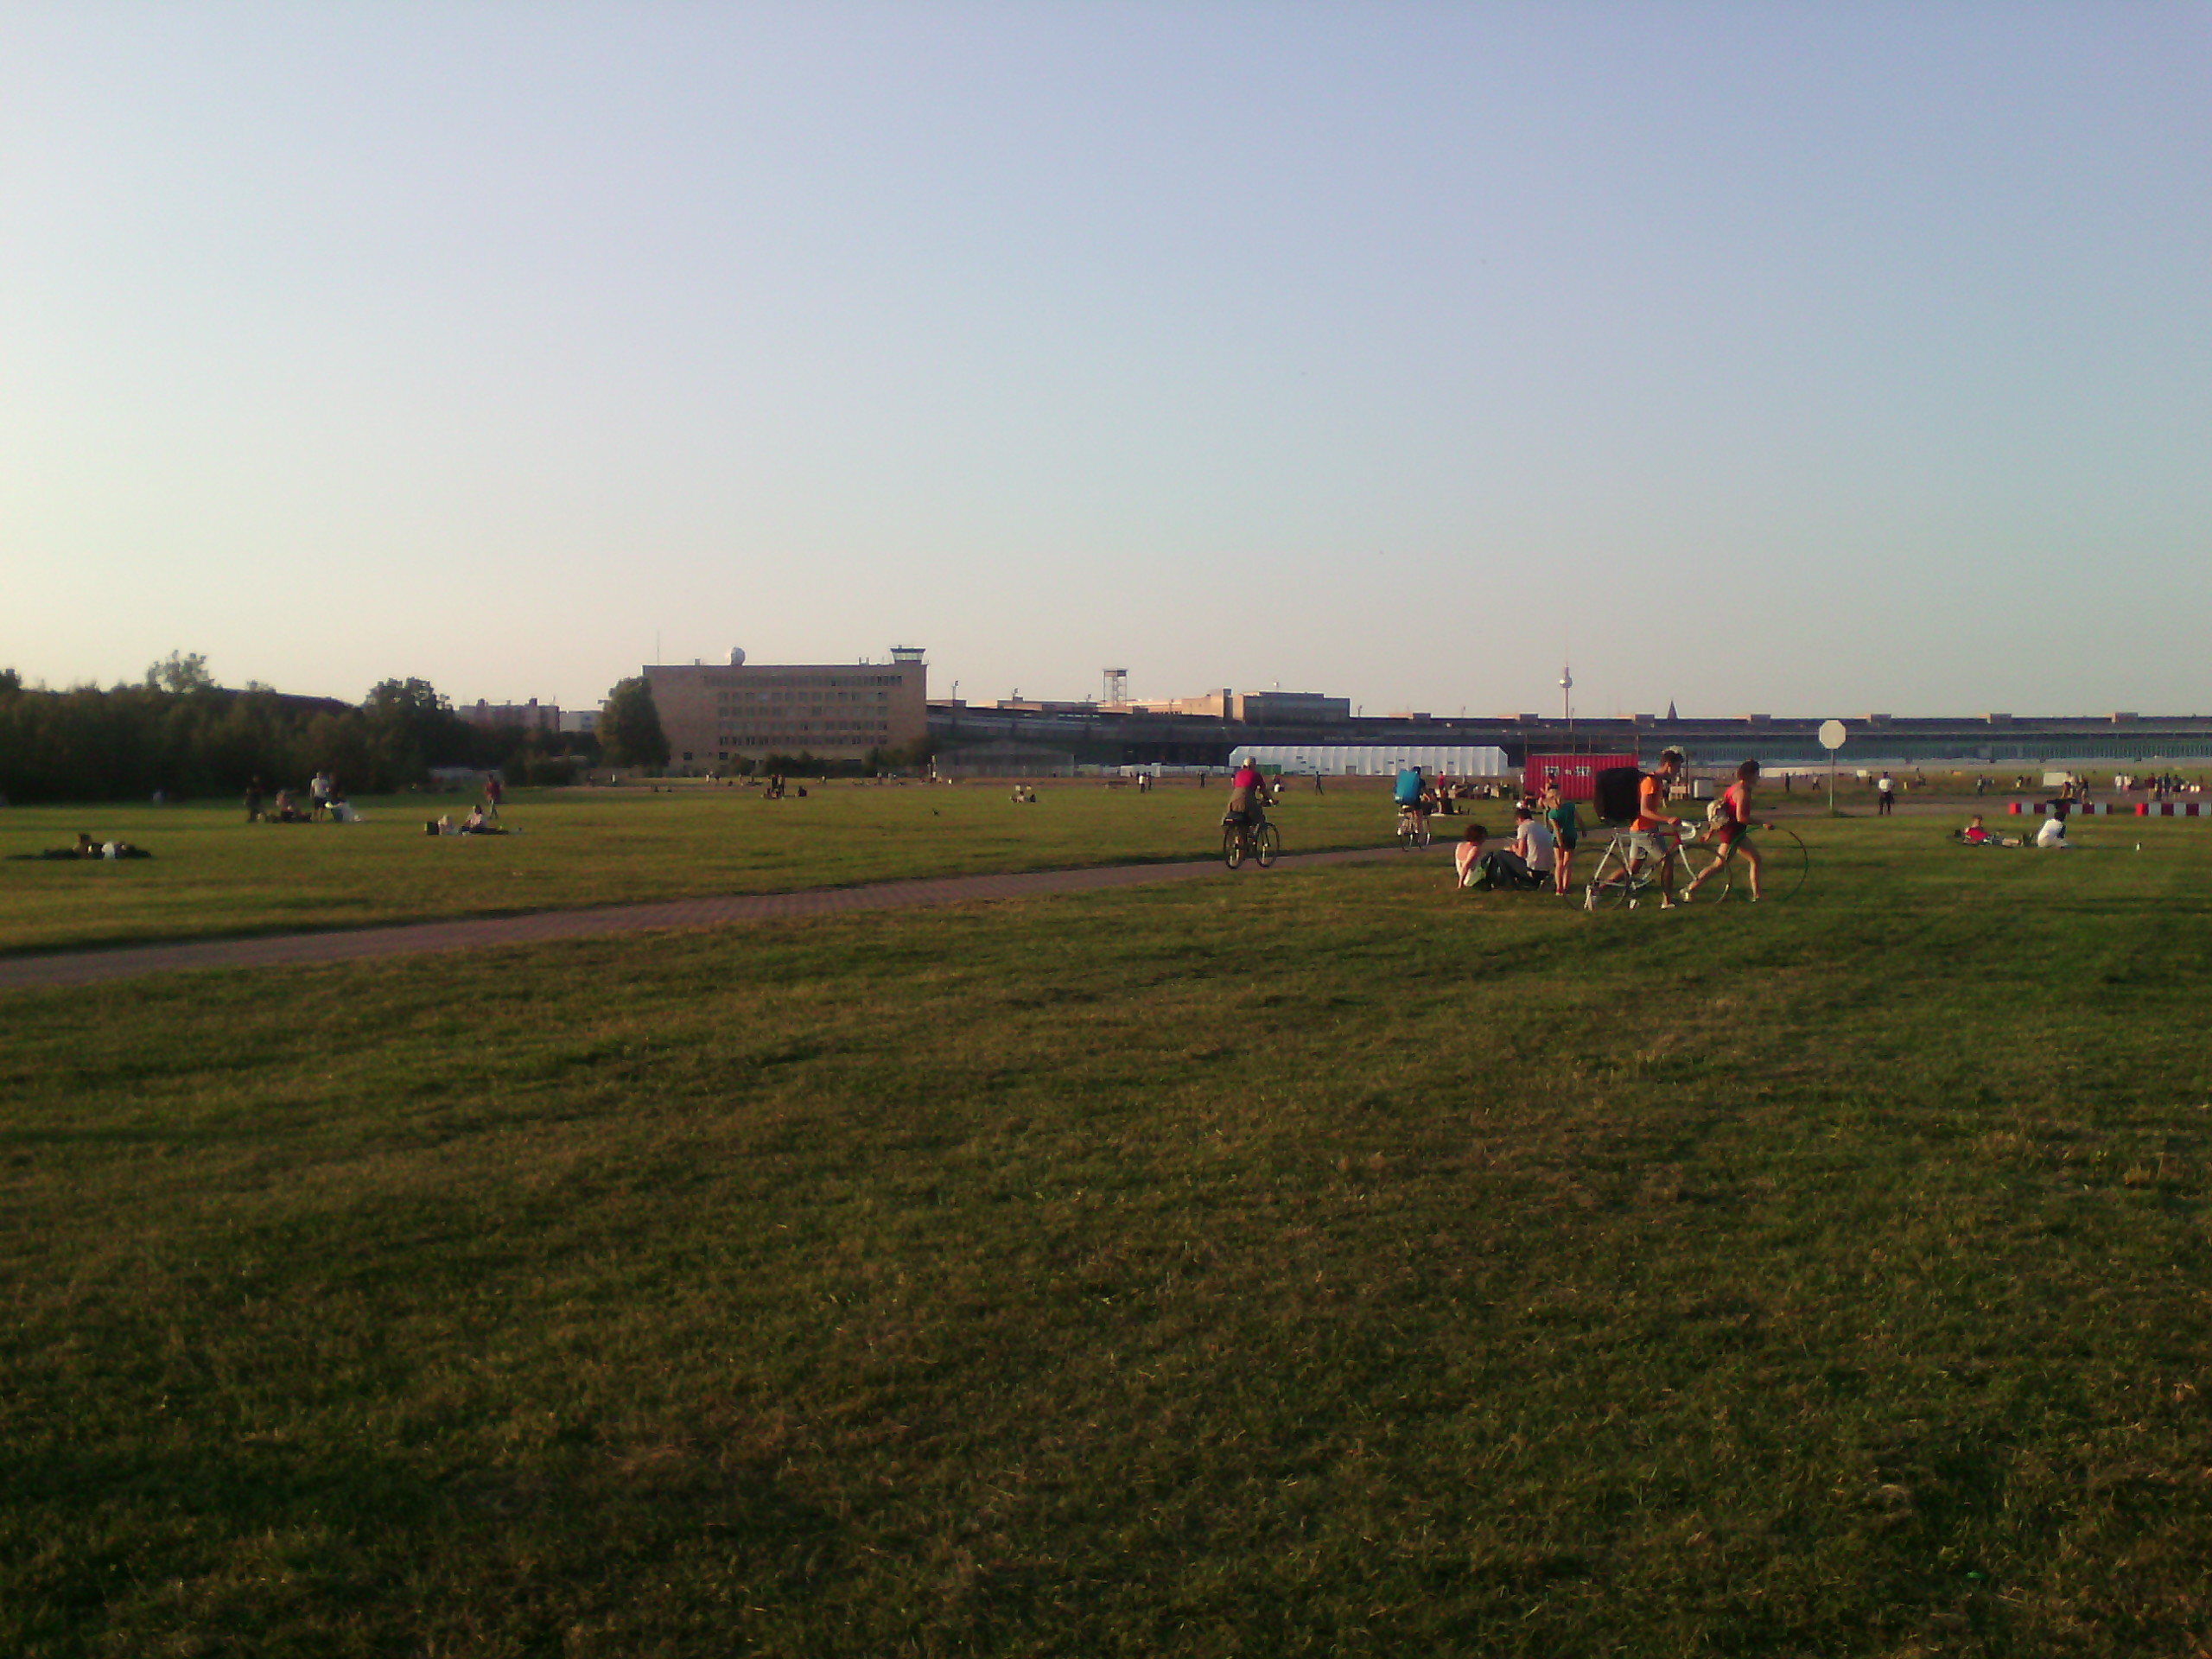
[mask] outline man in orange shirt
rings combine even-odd
[[[1667,811],[1669,786],[1682,770],[1686,758],[1681,749],[1670,747],[1662,751],[1656,771],[1640,779],[1637,810],[1629,835],[1630,873],[1637,874],[1647,858],[1658,861],[1662,908],[1672,908],[1673,865],[1683,823]]]

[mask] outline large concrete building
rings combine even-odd
[[[889,662],[847,664],[752,664],[741,651],[732,651],[728,663],[646,665],[643,670],[670,746],[671,768],[691,772],[711,772],[742,758],[758,763],[772,754],[850,761],[925,737],[928,731],[926,666],[921,648],[900,646],[891,651]]]
[[[475,703],[457,705],[454,711],[466,722],[483,729],[518,728],[532,731],[554,732],[564,730],[563,712],[558,704],[531,698],[525,703],[507,702],[494,704],[480,698]]]

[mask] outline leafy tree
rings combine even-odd
[[[0,696],[21,691],[22,687],[22,678],[19,671],[12,668],[0,669]]]
[[[602,757],[608,764],[619,766],[664,766],[669,763],[670,748],[649,683],[642,676],[621,680],[613,688],[597,725]]]
[[[143,681],[145,690],[181,695],[214,690],[216,685],[207,671],[205,655],[199,653],[183,655],[173,651],[166,660],[149,664]]]
[[[449,702],[426,681],[413,677],[383,681],[372,690],[361,708],[370,731],[368,787],[382,790],[421,780],[429,766],[469,763],[469,728],[451,709]]]

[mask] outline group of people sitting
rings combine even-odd
[[[1987,829],[1980,814],[1973,815],[1964,828],[1954,832],[1954,838],[1966,846],[2016,848],[2028,844],[2027,838],[2018,836],[2005,836]],[[2067,837],[2065,817],[2055,812],[2046,817],[2032,841],[2036,848],[2067,849],[2075,845]]]
[[[1455,868],[1460,887],[1477,889],[1540,890],[1548,887],[1560,896],[1570,892],[1572,858],[1581,831],[1576,808],[1552,785],[1533,802],[1525,799],[1515,807],[1511,836],[1491,848],[1487,829],[1479,823],[1468,823],[1454,849]]]
[[[289,789],[278,789],[272,802],[264,804],[264,790],[258,776],[251,780],[245,799],[247,823],[306,823],[327,819],[341,823],[361,822],[361,817],[346,800],[329,771],[317,772],[308,787],[308,803],[303,806]]]
[[[428,836],[471,835],[486,836],[499,836],[508,834],[507,830],[492,820],[483,804],[474,806],[459,825],[454,824],[449,814],[442,815],[437,819],[424,822],[424,833]]]

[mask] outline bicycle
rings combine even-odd
[[[1401,807],[1397,823],[1396,834],[1403,850],[1412,851],[1428,846],[1432,839],[1425,815],[1408,808]]]
[[[1671,844],[1672,857],[1662,860],[1658,870],[1650,869],[1651,858],[1633,844],[1638,833],[1624,827],[1615,827],[1592,871],[1585,891],[1585,910],[1636,906],[1654,894],[1668,904],[1680,902],[1679,893],[1690,879],[1685,855],[1700,832],[1692,828],[1679,836],[1663,830],[1647,832],[1642,838]]]
[[[1273,866],[1280,852],[1280,836],[1273,823],[1263,823],[1255,828],[1239,820],[1224,823],[1222,849],[1224,863],[1231,871],[1240,868],[1247,856],[1254,857],[1262,868]]]

